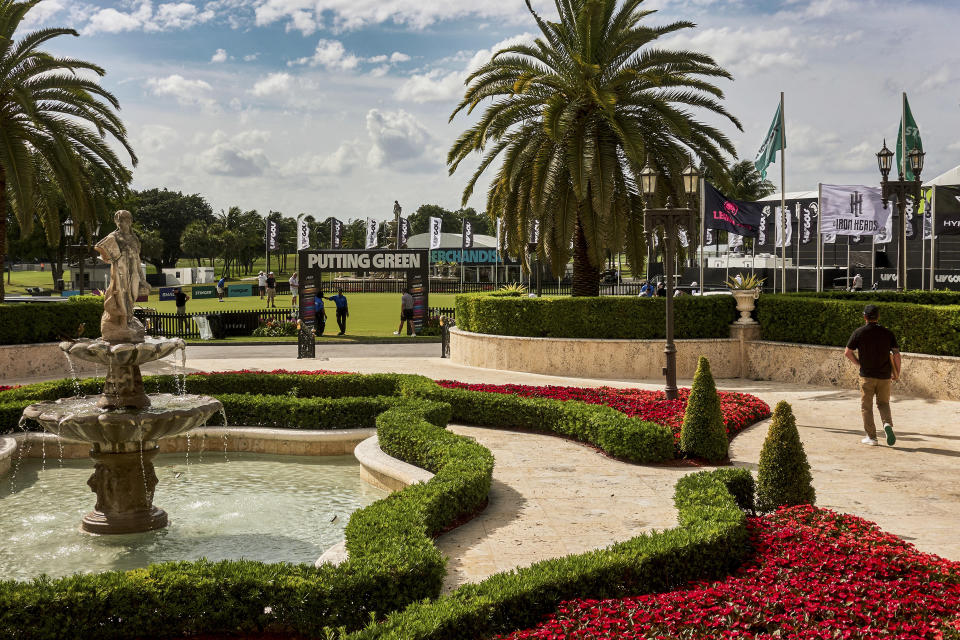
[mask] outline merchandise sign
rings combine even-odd
[[[821,233],[826,236],[832,235],[863,236],[881,235],[883,228],[889,226],[893,208],[883,209],[880,187],[857,185],[831,185],[823,184],[820,186],[822,223]]]

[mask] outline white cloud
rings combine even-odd
[[[931,91],[944,88],[950,84],[952,79],[951,65],[943,65],[937,70],[925,76],[919,87],[921,92]]]
[[[84,35],[90,35],[101,32],[110,33],[117,33],[136,30],[141,28],[150,17],[152,12],[150,2],[142,3],[136,12],[122,13],[112,8],[102,9],[93,14],[83,30]]]
[[[296,158],[287,163],[283,169],[283,174],[288,176],[293,175],[303,175],[308,177],[317,176],[344,176],[349,174],[362,163],[362,159],[357,142],[344,142],[333,153],[325,155],[307,155]]]
[[[178,132],[173,128],[168,126],[156,124],[149,124],[137,128],[134,137],[135,148],[142,154],[147,155],[151,155],[166,150],[179,139]]]
[[[340,70],[344,71],[356,68],[361,59],[352,54],[347,54],[342,43],[338,41],[321,39],[318,43],[313,56],[300,58],[292,63],[313,66],[320,66],[332,70]]]
[[[43,0],[27,13],[21,25],[22,28],[31,29],[46,23],[66,8],[66,4],[64,0]]]
[[[396,51],[392,53],[390,57],[390,62],[395,64],[405,62],[410,60],[411,58],[410,56],[404,53]]]
[[[270,140],[270,133],[262,130],[245,130],[231,136],[221,130],[216,130],[208,136],[199,136],[195,142],[208,147],[196,157],[196,165],[200,170],[212,175],[235,177],[251,177],[263,175],[270,170],[272,165],[263,149],[257,146]]]
[[[149,78],[146,84],[148,88],[154,95],[161,96],[174,97],[182,106],[199,105],[207,111],[216,112],[217,108],[216,101],[208,97],[208,93],[212,91],[212,86],[204,80],[194,80],[188,79],[178,74],[174,74],[163,78]]]
[[[293,79],[290,74],[283,72],[272,73],[256,82],[251,91],[255,96],[269,96],[288,92],[292,88]]]
[[[227,61],[228,57],[227,53],[225,49],[220,48],[216,50],[216,51],[211,58],[211,63],[222,63]]]
[[[727,27],[691,30],[669,38],[662,44],[665,48],[701,51],[712,56],[719,65],[738,74],[748,75],[774,67],[802,67],[806,61],[801,48],[801,40],[793,29],[786,27],[776,29],[743,27],[735,29]]]
[[[259,57],[261,53],[257,52],[256,53],[244,55],[242,59],[246,62],[256,61]]]
[[[388,167],[402,171],[431,170],[436,167],[438,158],[435,140],[426,127],[418,121],[416,117],[405,111],[382,111],[378,109],[371,109],[366,115],[366,129],[372,145],[367,157],[368,163],[373,167]]]
[[[211,8],[201,11],[194,5],[188,2],[166,3],[160,4],[154,12],[151,0],[141,0],[131,3],[131,11],[124,12],[111,8],[100,9],[89,15],[82,32],[87,35],[98,33],[117,33],[141,30],[150,32],[189,28],[207,22],[215,17],[215,13]]]

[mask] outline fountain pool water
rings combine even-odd
[[[199,559],[243,559],[273,562],[313,563],[326,549],[341,540],[351,512],[387,495],[362,480],[353,456],[309,457],[232,453],[228,464],[219,453],[209,452],[200,463],[193,458],[188,466],[182,454],[161,454],[153,461],[160,480],[156,490],[157,499],[170,509],[170,527],[142,533],[106,536],[88,535],[78,531],[78,518],[88,509],[89,489],[84,482],[90,471],[88,460],[64,460],[61,468],[49,465],[43,470],[41,460],[25,458],[17,475],[16,490],[11,494],[8,478],[0,486],[0,576],[24,580],[43,574],[59,576],[75,573],[133,569],[157,562]]]

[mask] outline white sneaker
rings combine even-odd
[[[866,437],[861,440],[861,444],[867,445],[870,446],[876,446],[879,444],[878,443],[877,439],[872,438],[868,437]]]
[[[399,331],[395,331],[394,330],[393,335],[399,335],[400,333]]]

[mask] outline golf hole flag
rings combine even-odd
[[[366,218],[366,239],[365,248],[368,249],[376,248],[377,242],[378,229],[379,225],[377,220],[370,218]]]
[[[431,250],[440,248],[441,244],[441,234],[442,218],[430,217],[429,219],[430,241],[430,248]]]
[[[727,198],[708,182],[704,181],[704,208],[705,216],[704,225],[706,229],[724,230],[745,237],[756,237],[761,224],[762,206],[757,203],[732,200]]]
[[[869,236],[882,235],[884,228],[889,226],[893,208],[883,209],[880,187],[857,185],[833,185],[821,184],[821,195],[822,235]]]
[[[298,251],[301,250],[308,249],[310,244],[309,235],[309,224],[305,218],[298,219]]]

